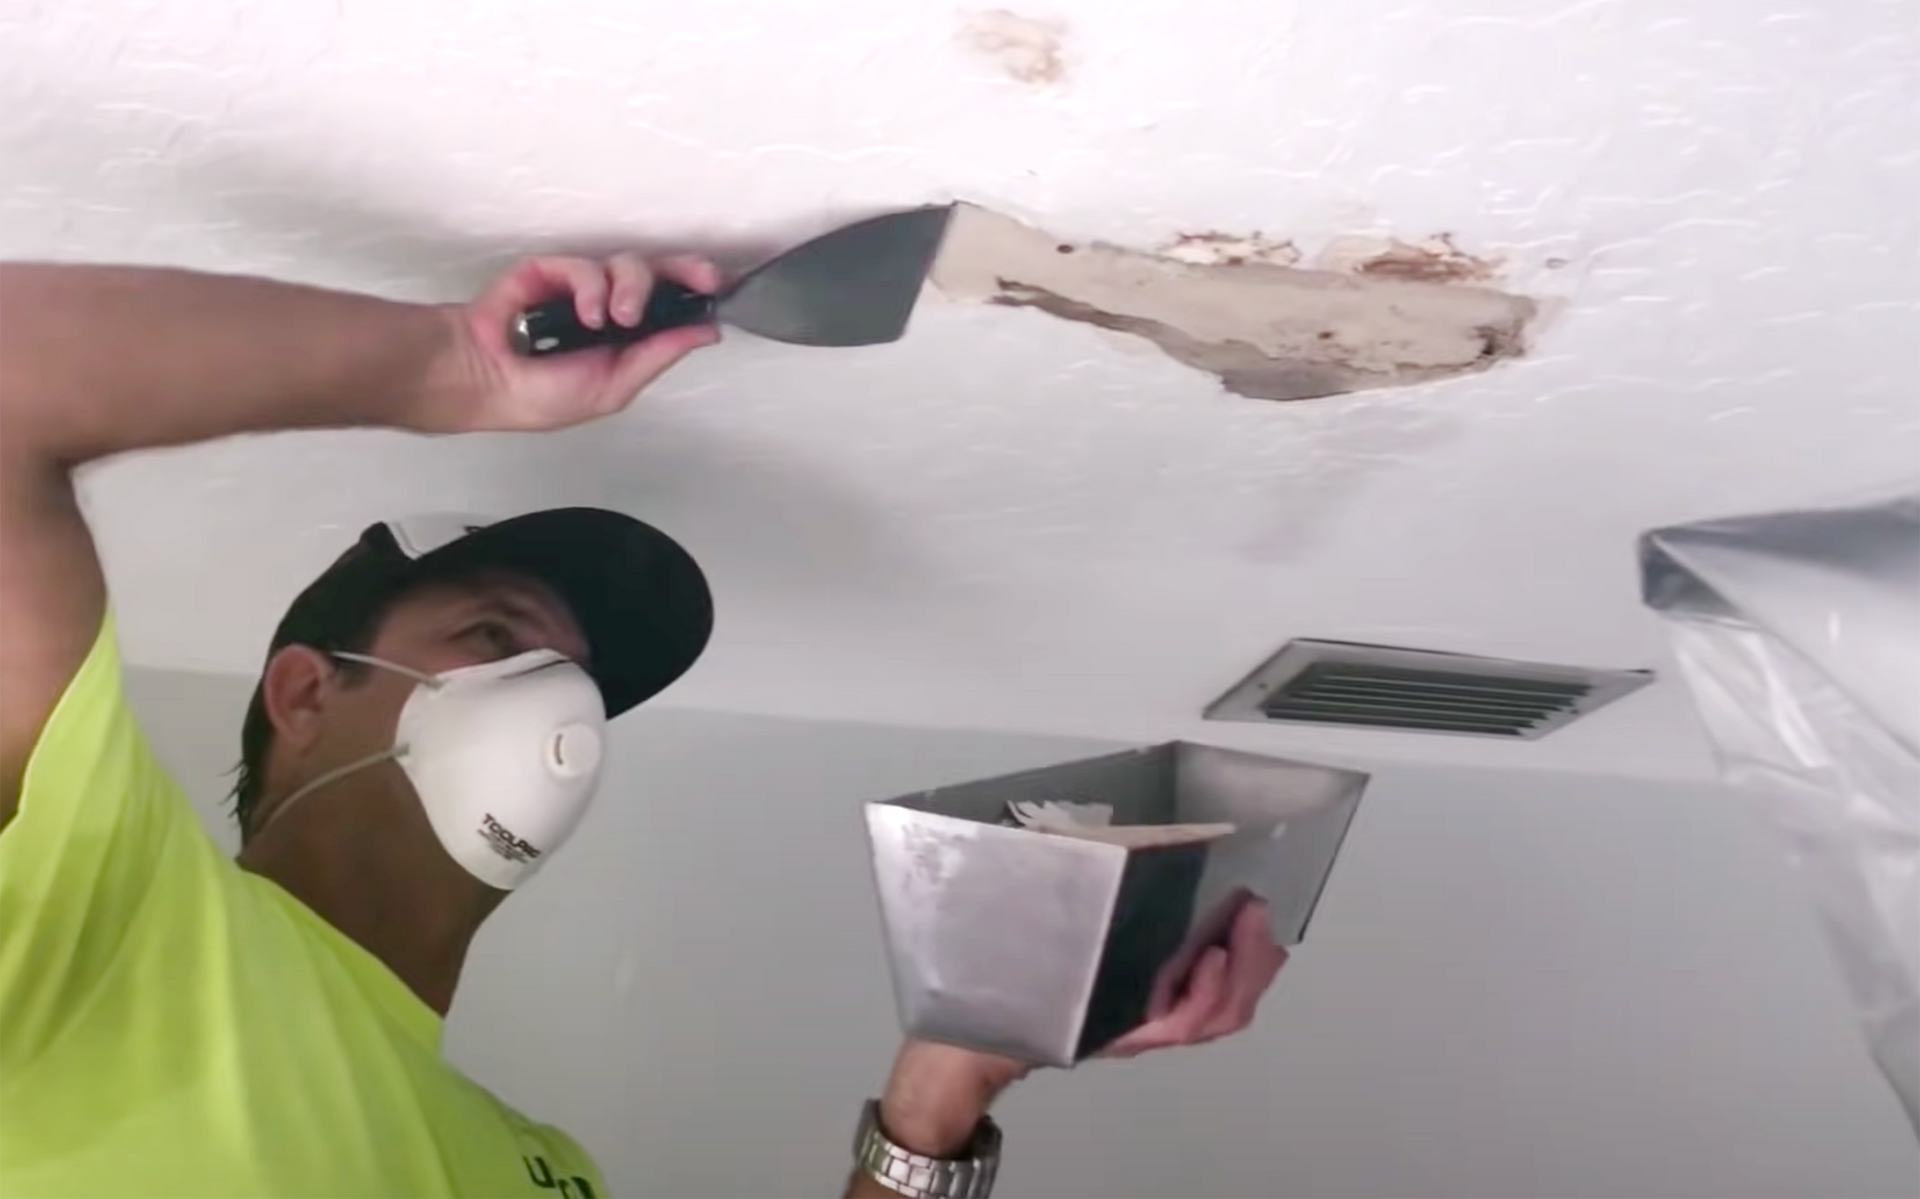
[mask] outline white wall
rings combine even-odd
[[[1814,929],[1766,831],[1716,790],[1510,773],[1391,769],[1378,774],[1306,944],[1248,1035],[1216,1046],[1034,1079],[1003,1104],[1010,1140],[1002,1193],[1038,1195],[1920,1196],[1920,1154],[1861,1046]],[[1047,739],[656,711],[628,724],[606,791],[574,847],[497,916],[480,943],[449,1028],[450,1055],[514,1103],[576,1132],[624,1193],[686,1196],[821,1193],[838,1186],[857,1105],[880,1081],[896,1034],[855,805],[866,798],[1073,757],[1100,747]],[[246,693],[238,679],[136,672],[133,695],[162,751],[214,815]]]

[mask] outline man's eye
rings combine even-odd
[[[519,652],[517,639],[513,631],[506,625],[491,620],[472,626],[467,635],[485,644],[489,650],[504,656],[510,656]]]

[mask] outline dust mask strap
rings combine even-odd
[[[388,760],[396,759],[404,750],[403,746],[375,753],[324,772],[298,789],[276,808],[261,827],[262,832],[281,818],[296,802],[326,785],[355,772]]]
[[[374,666],[412,678],[418,683],[430,687],[437,688],[443,685],[443,677],[419,671],[409,667],[367,654],[347,651],[331,651],[330,656],[336,659]]]
[[[388,760],[396,760],[407,751],[403,744],[390,748],[328,770],[298,789],[277,807],[261,826],[260,832],[273,825],[299,800],[329,784],[358,771]],[[424,685],[437,686],[438,682],[434,677],[401,665],[367,655],[348,651],[331,651],[328,656],[384,668],[413,678]]]

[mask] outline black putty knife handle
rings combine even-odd
[[[620,325],[610,317],[600,329],[593,329],[580,322],[572,296],[559,298],[525,309],[513,321],[508,332],[509,343],[518,354],[529,357],[543,357],[604,345],[625,345],[673,328],[713,321],[716,297],[695,291],[668,279],[655,279],[639,323],[633,326]]]

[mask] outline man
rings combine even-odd
[[[609,1190],[587,1154],[562,1131],[527,1120],[441,1060],[438,1040],[471,938],[487,915],[566,838],[593,788],[603,722],[664,688],[692,664],[706,642],[712,606],[698,568],[671,538],[625,515],[573,508],[472,528],[378,525],[296,600],[276,632],[243,733],[238,859],[222,858],[148,748],[127,708],[103,576],[71,483],[77,466],[120,452],[269,430],[372,425],[424,433],[557,429],[621,411],[650,380],[717,336],[710,327],[673,330],[629,346],[532,361],[515,356],[505,339],[511,316],[532,303],[570,294],[584,322],[635,324],[654,275],[639,258],[524,260],[468,306],[415,306],[252,279],[126,267],[0,266],[0,1005],[0,1195],[603,1195]],[[1018,1063],[942,1045],[907,1042],[864,1125],[849,1194],[984,1194],[999,1148],[987,1106],[1023,1072]],[[1117,1055],[1211,1039],[1243,1027],[1283,959],[1252,907],[1170,1001],[1111,1049]],[[673,259],[658,272],[704,292],[720,283],[711,264]]]

